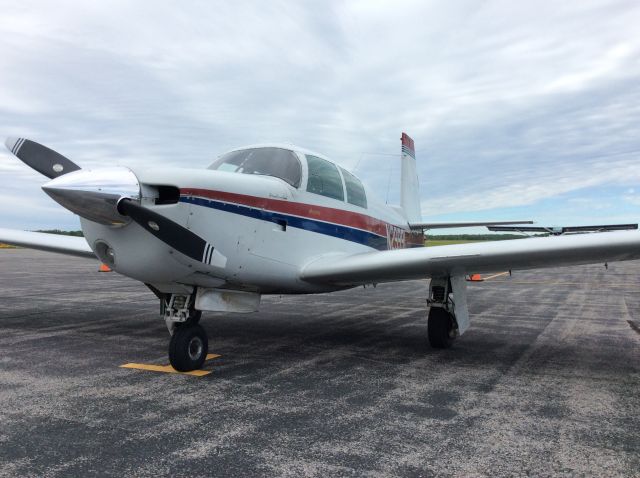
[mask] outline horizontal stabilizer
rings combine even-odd
[[[638,224],[615,224],[611,225],[597,225],[579,226],[557,227],[533,226],[489,226],[488,229],[495,232],[529,232],[546,233],[554,235],[558,235],[574,233],[601,232],[611,231],[632,230],[638,229]]]
[[[489,226],[503,225],[526,224],[533,224],[533,221],[496,221],[454,222],[450,222],[410,223],[409,225],[412,230],[425,230],[432,229],[453,228],[466,227]]]

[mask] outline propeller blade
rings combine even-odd
[[[10,137],[5,142],[5,146],[17,157],[30,167],[51,179],[53,179],[67,173],[81,169],[80,167],[67,158],[56,152],[36,142],[23,138],[14,138]]]
[[[206,264],[210,264],[213,256],[214,247],[205,240],[191,231],[162,215],[140,205],[136,202],[130,199],[124,198],[118,203],[118,209],[122,215],[127,215],[146,230],[159,239],[178,251],[194,260],[202,262]]]

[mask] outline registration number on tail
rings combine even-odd
[[[404,249],[406,246],[405,230],[399,227],[388,224],[386,225],[387,235],[387,244],[389,250],[396,249]]]

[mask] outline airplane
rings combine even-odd
[[[24,138],[8,138],[4,144],[18,159],[50,179],[41,188],[56,202],[79,216],[84,238],[0,228],[0,242],[19,246],[97,259],[118,273],[142,282],[159,298],[161,314],[170,332],[169,361],[176,371],[200,369],[208,352],[208,336],[199,323],[202,311],[237,313],[258,311],[261,295],[322,293],[387,282],[430,278],[427,294],[427,336],[432,348],[447,348],[470,327],[466,286],[466,274],[640,259],[640,232],[627,231],[451,245],[424,248],[424,230],[468,226],[529,224],[533,221],[422,222],[414,141],[404,132],[401,137],[400,205],[390,206],[376,199],[356,175],[319,153],[284,144],[266,144],[237,148],[222,155],[206,169],[155,166],[130,168],[122,166],[82,169],[70,159],[34,141]]]

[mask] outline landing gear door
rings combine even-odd
[[[468,313],[467,296],[466,281],[464,275],[459,275],[455,276],[451,276],[450,279],[453,295],[453,311],[458,327],[458,332],[461,336],[470,325],[469,312]]]

